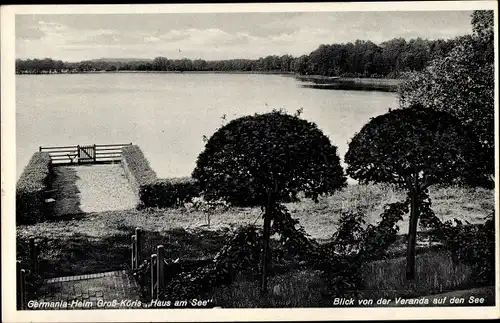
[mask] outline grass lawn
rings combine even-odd
[[[211,215],[211,227],[206,226],[206,214],[188,207],[174,209],[162,210],[153,209],[114,211],[75,215],[32,225],[21,225],[17,227],[18,246],[31,237],[37,237],[42,250],[40,269],[45,278],[115,270],[125,268],[130,262],[130,239],[135,227],[140,227],[144,232],[145,247],[141,251],[142,260],[150,256],[157,244],[164,244],[170,258],[196,259],[214,256],[227,239],[232,229],[243,224],[252,223],[262,225],[260,208],[234,208]],[[452,263],[448,254],[441,252],[432,252],[417,256],[417,279],[414,285],[406,286],[403,280],[404,258],[396,258],[389,261],[372,263],[362,270],[367,294],[378,295],[394,295],[393,290],[398,290],[401,296],[426,293],[433,294],[467,287],[473,273],[467,266]],[[357,209],[365,213],[367,223],[376,223],[385,204],[402,200],[406,194],[387,186],[377,185],[353,185],[332,196],[321,198],[317,204],[309,200],[287,204],[292,216],[298,218],[310,236],[326,243],[336,229],[338,217],[343,210]],[[271,279],[270,285],[273,292],[269,299],[262,300],[258,294],[257,282],[240,277],[232,285],[218,288],[211,294],[225,307],[260,307],[264,303],[268,306],[332,306],[320,295],[324,284],[315,272],[307,269],[296,268],[287,272],[274,275]],[[448,188],[435,188],[430,191],[435,213],[442,220],[457,218],[479,223],[483,217],[494,211],[494,190],[452,187]],[[406,233],[408,224],[406,219],[400,224],[400,233]]]
[[[61,221],[40,223],[32,225],[22,225],[17,227],[18,236],[36,236],[65,239],[69,235],[80,234],[95,238],[109,237],[115,234],[119,234],[131,228],[140,227],[147,231],[161,232],[177,228],[182,228],[189,230],[202,227],[208,230],[216,230],[222,228],[230,228],[248,223],[263,224],[260,208],[239,208],[233,207],[226,211],[211,215],[211,228],[206,227],[207,222],[206,216],[203,212],[186,208],[159,210],[154,209],[113,211],[70,216]],[[337,228],[337,221],[341,212],[351,209],[356,209],[365,213],[367,223],[376,224],[379,220],[385,204],[403,200],[406,193],[388,186],[380,185],[351,185],[332,196],[322,197],[317,204],[308,199],[295,203],[286,204],[293,217],[297,218],[310,236],[319,240],[328,240]],[[494,191],[480,188],[445,187],[441,188],[431,188],[432,207],[438,217],[443,221],[456,218],[473,222],[482,222],[484,217],[494,211]],[[407,217],[399,225],[401,234],[406,234],[408,228]]]

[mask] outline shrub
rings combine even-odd
[[[233,236],[220,250],[209,265],[201,267],[193,271],[185,272],[181,273],[172,279],[160,297],[164,299],[185,299],[195,297],[201,294],[201,292],[214,287],[231,283],[237,274],[243,271],[251,270],[256,271],[256,265],[258,262],[260,252],[259,245],[259,230],[253,226],[243,226],[236,231]]]
[[[16,224],[35,223],[41,220],[45,217],[43,206],[44,206],[44,191],[49,183],[49,178],[51,161],[50,154],[43,152],[36,152],[32,157],[28,164],[25,168],[17,183],[16,190]]]
[[[220,199],[218,200],[208,200],[204,199],[201,195],[201,197],[197,197],[193,198],[190,204],[191,205],[186,205],[193,209],[198,210],[203,212],[212,213],[219,211],[226,211],[231,205],[226,201]]]
[[[217,212],[227,211],[230,207],[230,203],[221,199],[217,200],[206,200],[202,197],[197,197],[193,198],[189,204],[185,204],[186,207],[201,211],[205,213],[208,227],[210,223],[211,216]]]
[[[239,274],[246,271],[252,272],[256,272],[260,251],[259,229],[251,225],[239,227],[214,257],[208,259],[191,262],[175,263],[167,263],[165,272],[167,284],[165,290],[162,291],[159,298],[163,300],[182,299],[195,298],[215,287],[230,284],[235,278]],[[133,276],[137,276],[145,289],[149,289],[151,280],[150,271],[151,262],[147,259],[133,272]]]
[[[452,253],[453,260],[467,264],[473,267],[477,283],[487,285],[494,285],[495,279],[495,217],[493,212],[486,219],[485,224],[477,224],[463,223],[456,218],[453,223],[449,221],[444,222],[439,230],[446,245],[450,249]]]
[[[139,196],[140,187],[144,185],[150,184],[156,181],[157,177],[155,173],[150,166],[148,161],[139,147],[140,146],[134,145],[123,147],[122,154],[122,158],[121,162],[125,172],[127,178],[137,196]]]
[[[155,181],[155,182],[140,186],[139,195],[143,207],[156,207],[163,208],[183,205],[185,202],[190,202],[192,198],[199,196],[199,187],[198,182],[190,178],[173,178],[171,179],[163,179]]]

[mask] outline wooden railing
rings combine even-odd
[[[22,264],[20,260],[16,260],[16,271],[17,275],[16,280],[17,284],[16,288],[17,288],[16,296],[17,294],[17,308],[20,310],[25,310],[26,308],[27,300],[26,296],[27,292],[26,281],[26,270],[22,268]]]
[[[29,238],[29,259],[28,264],[23,264],[21,260],[16,260],[16,270],[17,278],[16,276],[17,290],[16,292],[17,296],[17,305],[18,309],[23,310],[27,310],[27,303],[28,287],[26,281],[29,274],[32,278],[37,279],[39,275],[39,262],[38,255],[39,253],[38,246],[35,242],[35,238]],[[27,265],[28,270],[24,269]]]
[[[150,256],[150,270],[151,280],[150,285],[151,299],[158,299],[160,293],[164,290],[165,284],[165,266],[169,264],[165,258],[165,249],[163,245],[158,245],[156,248],[156,252]],[[135,233],[131,238],[131,266],[133,270],[137,269],[141,263],[140,255],[140,251],[142,244],[142,233],[140,229],[136,227]]]
[[[131,236],[131,251],[132,249],[131,256],[131,266],[132,270],[134,270],[138,268],[140,264],[140,257],[139,259],[141,244],[141,230],[138,228],[135,229],[135,234]]]
[[[165,265],[169,265],[165,259],[164,246],[162,245],[158,245],[156,254],[151,254],[151,299],[158,299],[165,286]]]
[[[123,147],[132,145],[132,143],[127,144],[107,144],[99,145],[95,144],[91,145],[61,146],[44,147],[40,146],[38,151],[49,153],[53,165],[68,164],[102,163],[112,163],[121,161],[122,151]]]

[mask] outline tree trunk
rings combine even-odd
[[[270,247],[269,243],[270,239],[270,233],[272,213],[272,199],[271,194],[268,194],[268,199],[266,207],[264,220],[263,243],[263,252],[261,258],[261,269],[262,273],[261,282],[261,289],[260,291],[262,295],[267,294],[267,273],[268,265],[270,257]]]
[[[418,209],[418,192],[411,192],[411,206],[408,236],[407,248],[406,280],[413,280],[415,277],[415,270],[416,242],[417,228],[419,212]]]

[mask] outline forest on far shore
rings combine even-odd
[[[391,78],[402,78],[406,72],[420,72],[433,59],[445,56],[453,49],[459,38],[445,40],[441,39],[433,40],[418,38],[407,41],[403,38],[396,38],[377,45],[370,41],[357,40],[353,43],[322,45],[308,55],[296,57],[289,55],[271,55],[257,59],[230,59],[226,60],[180,59],[170,59],[166,57],[157,57],[153,59],[121,59],[105,58],[75,62],[65,62],[49,58],[16,60],[16,74],[41,74],[64,73],[77,73],[103,71],[111,72],[118,71],[162,71],[185,72],[193,71],[236,72],[248,72],[263,73],[267,72],[284,73],[294,73],[304,75],[314,75],[350,77]]]

